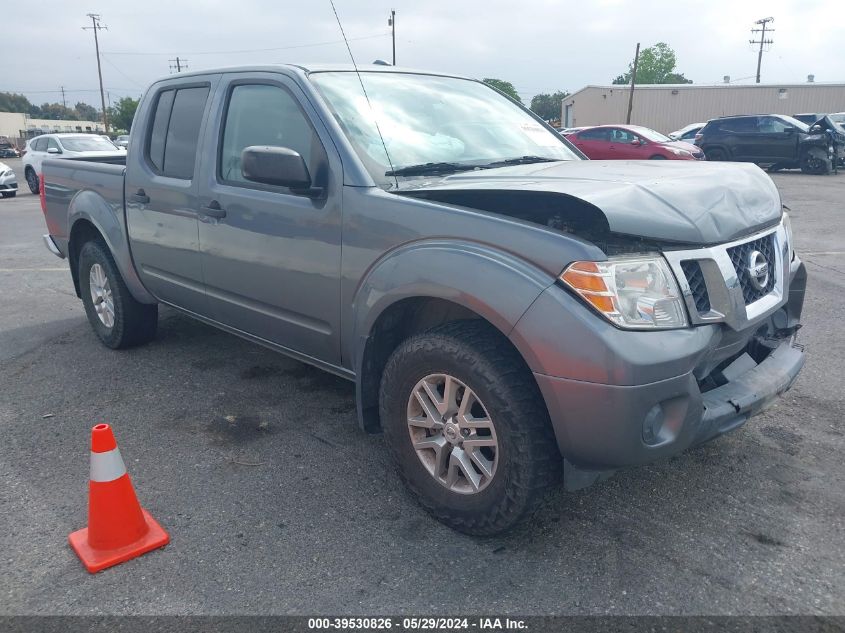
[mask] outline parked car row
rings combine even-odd
[[[774,114],[727,116],[687,125],[667,136],[645,127],[628,125],[606,125],[566,128],[560,132],[590,159],[665,159],[751,162],[768,167],[769,172],[798,167],[807,174],[826,174],[838,165],[845,165],[845,112],[830,115],[810,113],[792,116]]]

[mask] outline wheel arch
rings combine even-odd
[[[519,319],[536,299],[555,279],[521,259],[482,244],[431,242],[404,247],[386,257],[373,268],[359,286],[353,304],[351,357],[356,376],[356,402],[359,425],[368,432],[379,431],[378,394],[382,372],[389,357],[402,341],[413,335],[451,321],[481,319],[502,335],[504,344],[512,345],[523,360],[526,354],[507,338]]]
[[[68,208],[69,227],[68,258],[77,294],[79,297],[78,262],[79,252],[85,242],[91,239],[101,239],[109,250],[128,289],[134,298],[141,303],[150,304],[157,303],[156,299],[144,288],[134,268],[122,218],[118,218],[117,214],[122,212],[122,208],[118,211],[97,194],[91,191],[80,191],[72,200]]]

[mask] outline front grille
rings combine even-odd
[[[760,299],[773,290],[776,278],[774,233],[755,240],[729,248],[727,251],[735,270],[740,283],[745,303],[750,304]],[[767,282],[763,288],[759,289],[752,283],[751,274],[749,270],[749,255],[755,251],[759,251],[763,256],[768,266],[769,273]]]
[[[687,280],[697,309],[699,313],[705,313],[710,311],[711,306],[703,274],[699,262],[695,260],[686,260],[681,262],[681,267]]]

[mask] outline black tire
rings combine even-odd
[[[799,163],[802,172],[806,174],[815,175],[827,175],[831,170],[831,162],[821,149],[811,149],[806,151],[801,155]]]
[[[547,410],[534,378],[522,359],[501,334],[481,320],[452,322],[407,339],[392,353],[382,376],[380,392],[380,416],[387,446],[406,485],[430,514],[455,530],[472,535],[487,536],[503,532],[513,527],[532,510],[544,489],[560,480],[562,463]],[[431,373],[449,373],[475,392],[483,403],[495,427],[498,444],[498,465],[488,485],[473,494],[456,493],[438,481],[422,464],[412,444],[408,428],[408,403],[418,382]]]
[[[13,191],[9,192],[2,192],[2,197],[5,198],[13,198],[15,197],[17,192],[16,191]]]
[[[666,157],[661,155],[654,155],[650,157],[650,160],[666,160]]]
[[[27,168],[25,172],[25,178],[32,194],[39,195],[40,186],[39,179],[35,172],[32,168]]]
[[[78,258],[79,284],[83,302],[89,322],[102,343],[111,349],[120,349],[147,343],[155,337],[157,326],[158,306],[139,303],[130,293],[116,266],[107,246],[101,240],[87,241],[82,247]],[[98,316],[91,293],[91,268],[98,263],[103,271],[110,287],[113,309],[113,324],[109,328]]]
[[[705,151],[705,156],[708,161],[723,161],[728,160],[728,156],[724,150],[720,148],[713,148]]]

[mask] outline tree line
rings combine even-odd
[[[44,103],[39,106],[31,103],[25,95],[16,93],[0,92],[0,112],[18,112],[27,114],[33,118],[74,121],[102,121],[101,112],[94,107],[84,102],[78,102],[72,107],[68,107],[60,103]],[[110,127],[122,131],[129,131],[139,100],[124,96],[108,109]]]

